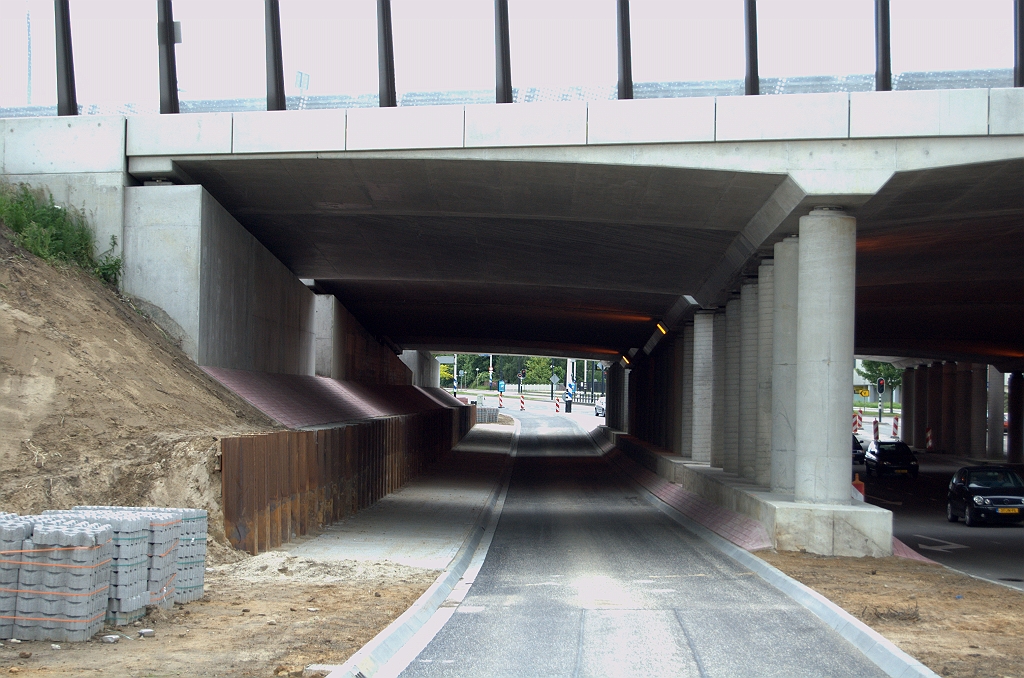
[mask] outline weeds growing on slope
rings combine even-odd
[[[121,256],[115,256],[117,241],[115,236],[111,236],[110,249],[98,257],[93,256],[93,234],[83,214],[77,210],[64,208],[54,203],[51,195],[38,191],[33,191],[24,185],[16,187],[0,183],[0,221],[6,224],[15,234],[15,243],[50,263],[59,262],[76,265],[91,272],[106,282],[117,285],[123,264]]]

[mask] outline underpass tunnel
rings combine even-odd
[[[653,448],[797,501],[832,506],[849,506],[849,435],[854,355],[883,357],[906,368],[903,438],[917,447],[922,420],[935,449],[998,458],[985,433],[998,423],[980,415],[1002,374],[1019,368],[1024,352],[1011,318],[1020,309],[1021,259],[1020,160],[983,163],[959,170],[896,173],[872,195],[809,195],[786,175],[540,162],[370,157],[339,160],[186,159],[175,162],[197,185],[129,188],[129,203],[150,211],[145,229],[162,220],[149,197],[186,192],[203,204],[199,241],[214,242],[203,221],[208,211],[268,252],[313,293],[313,373],[335,379],[437,387],[437,366],[430,352],[533,354],[601,360],[608,366],[607,426]],[[851,548],[884,553],[889,539],[883,534]],[[1010,433],[1009,462],[1020,460],[1019,435]],[[1021,418],[1011,407],[1010,428]]]
[[[902,436],[919,448],[927,440],[957,454],[1003,455],[992,443],[1002,375],[1009,374],[1008,460],[1021,459],[1020,377],[1024,353],[1018,319],[1024,309],[1024,168],[1015,103],[1020,92],[994,89],[930,93],[884,92],[744,99],[739,119],[731,101],[704,101],[681,121],[701,120],[711,136],[687,137],[681,127],[638,140],[655,104],[685,108],[690,102],[613,102],[547,107],[540,137],[535,108],[471,106],[368,111],[294,111],[82,118],[68,122],[11,121],[4,126],[5,174],[60,192],[79,191],[124,247],[123,292],[149,313],[197,364],[243,386],[273,381],[299,405],[278,413],[292,428],[456,406],[438,388],[435,354],[444,351],[581,358],[608,364],[607,428],[655,451],[659,470],[695,487],[724,479],[802,503],[849,507],[848,458],[854,357],[881,359],[908,369]],[[45,153],[54,147],[96,150],[88,162],[71,153],[62,166]],[[936,115],[954,105],[964,116],[938,125]],[[681,461],[709,472],[685,481]]]

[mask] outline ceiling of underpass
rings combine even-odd
[[[785,179],[784,175],[635,166],[469,160],[353,158],[207,158],[178,161],[182,169],[211,193],[251,232],[301,278],[315,278],[319,290],[335,294],[370,331],[403,347],[548,354],[607,358],[645,344],[680,295],[693,294],[725,256],[726,249]],[[864,354],[978,360],[1008,367],[1024,361],[1024,159],[895,174],[875,197],[858,199],[857,351]],[[796,214],[787,221],[768,245],[793,225]]]

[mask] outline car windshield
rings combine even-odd
[[[969,487],[996,489],[1018,489],[1024,487],[1024,482],[1014,471],[997,469],[969,471],[968,482]]]
[[[914,455],[910,449],[905,443],[899,442],[881,442],[877,444],[879,456],[891,461],[911,461],[915,459]]]

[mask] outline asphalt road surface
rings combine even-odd
[[[511,484],[487,558],[468,595],[452,617],[402,675],[407,676],[864,676],[884,676],[874,664],[802,607],[666,517],[639,497],[637,489],[619,480],[588,439],[569,418],[521,412],[522,429]]]
[[[1014,525],[967,527],[963,522],[949,523],[945,515],[948,485],[955,471],[970,463],[945,455],[919,453],[920,473],[918,479],[888,477],[866,481],[867,501],[892,511],[894,536],[928,558],[965,573],[1024,590],[1024,525]],[[854,466],[864,480],[863,466]]]

